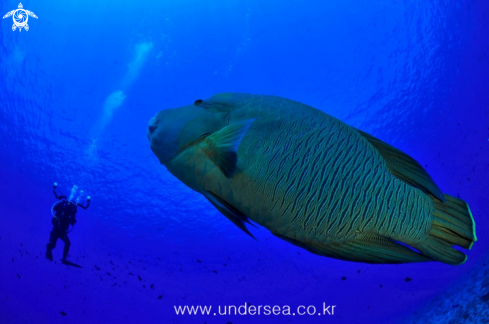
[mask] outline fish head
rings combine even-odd
[[[147,133],[152,151],[158,158],[161,164],[164,164],[170,160],[190,146],[194,145],[207,136],[217,131],[226,125],[227,119],[222,113],[214,113],[209,111],[204,108],[193,105],[184,107],[162,110],[148,122]]]

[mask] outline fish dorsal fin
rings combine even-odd
[[[209,191],[204,191],[203,193],[206,198],[225,216],[230,220],[237,226],[246,233],[255,239],[255,238],[249,231],[246,227],[245,223],[255,226],[249,221],[248,217],[235,208],[230,204],[221,198]]]
[[[410,185],[419,188],[424,192],[432,195],[444,202],[445,200],[441,191],[427,172],[417,161],[405,153],[382,141],[364,132],[357,129],[358,132],[374,146],[384,159],[386,162],[390,173]]]
[[[227,178],[229,178],[233,176],[237,169],[237,151],[242,139],[254,121],[254,119],[239,121],[231,124],[214,133],[206,138],[204,150],[210,158],[220,169]]]

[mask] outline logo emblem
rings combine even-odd
[[[23,5],[19,2],[18,9],[10,11],[5,16],[4,14],[3,19],[13,16],[13,20],[14,24],[12,26],[12,30],[14,31],[18,28],[20,33],[23,27],[27,32],[29,29],[29,27],[27,23],[28,21],[28,16],[30,16],[37,19],[38,18],[33,12],[23,9]]]

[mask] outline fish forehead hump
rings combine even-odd
[[[275,96],[250,94],[244,93],[223,93],[212,96],[208,99],[203,101],[199,106],[213,113],[228,113],[228,123],[241,120],[256,118],[253,128],[255,132],[262,130],[265,124],[274,129],[274,124],[280,120],[281,126],[308,115],[309,119],[304,121],[304,127],[307,127],[308,121],[328,119],[333,117],[317,109],[299,102]]]
[[[305,108],[309,109],[318,110],[296,101],[275,96],[250,94],[244,93],[222,93],[210,97],[209,99],[203,101],[199,106],[207,109],[213,112],[235,112],[239,110],[243,112],[249,111],[258,114],[265,114],[271,112],[294,108],[297,109]]]

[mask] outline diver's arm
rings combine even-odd
[[[55,196],[58,200],[65,199],[66,199],[66,195],[65,197],[64,195],[58,196],[54,188],[53,191],[53,192]]]
[[[59,196],[56,195],[56,198],[59,200],[66,199],[67,197],[63,195]]]
[[[58,196],[56,192],[57,184],[58,183],[54,183],[53,188],[53,192],[55,196],[58,200],[65,199],[66,199],[66,196],[62,195],[63,196]]]
[[[89,206],[90,204],[88,201],[86,206],[81,205],[83,204],[78,203],[77,206],[82,208],[86,210]]]
[[[77,203],[77,206],[83,208],[85,211],[90,205],[90,196],[88,196],[87,199],[87,204],[86,206],[80,205],[82,204]]]

